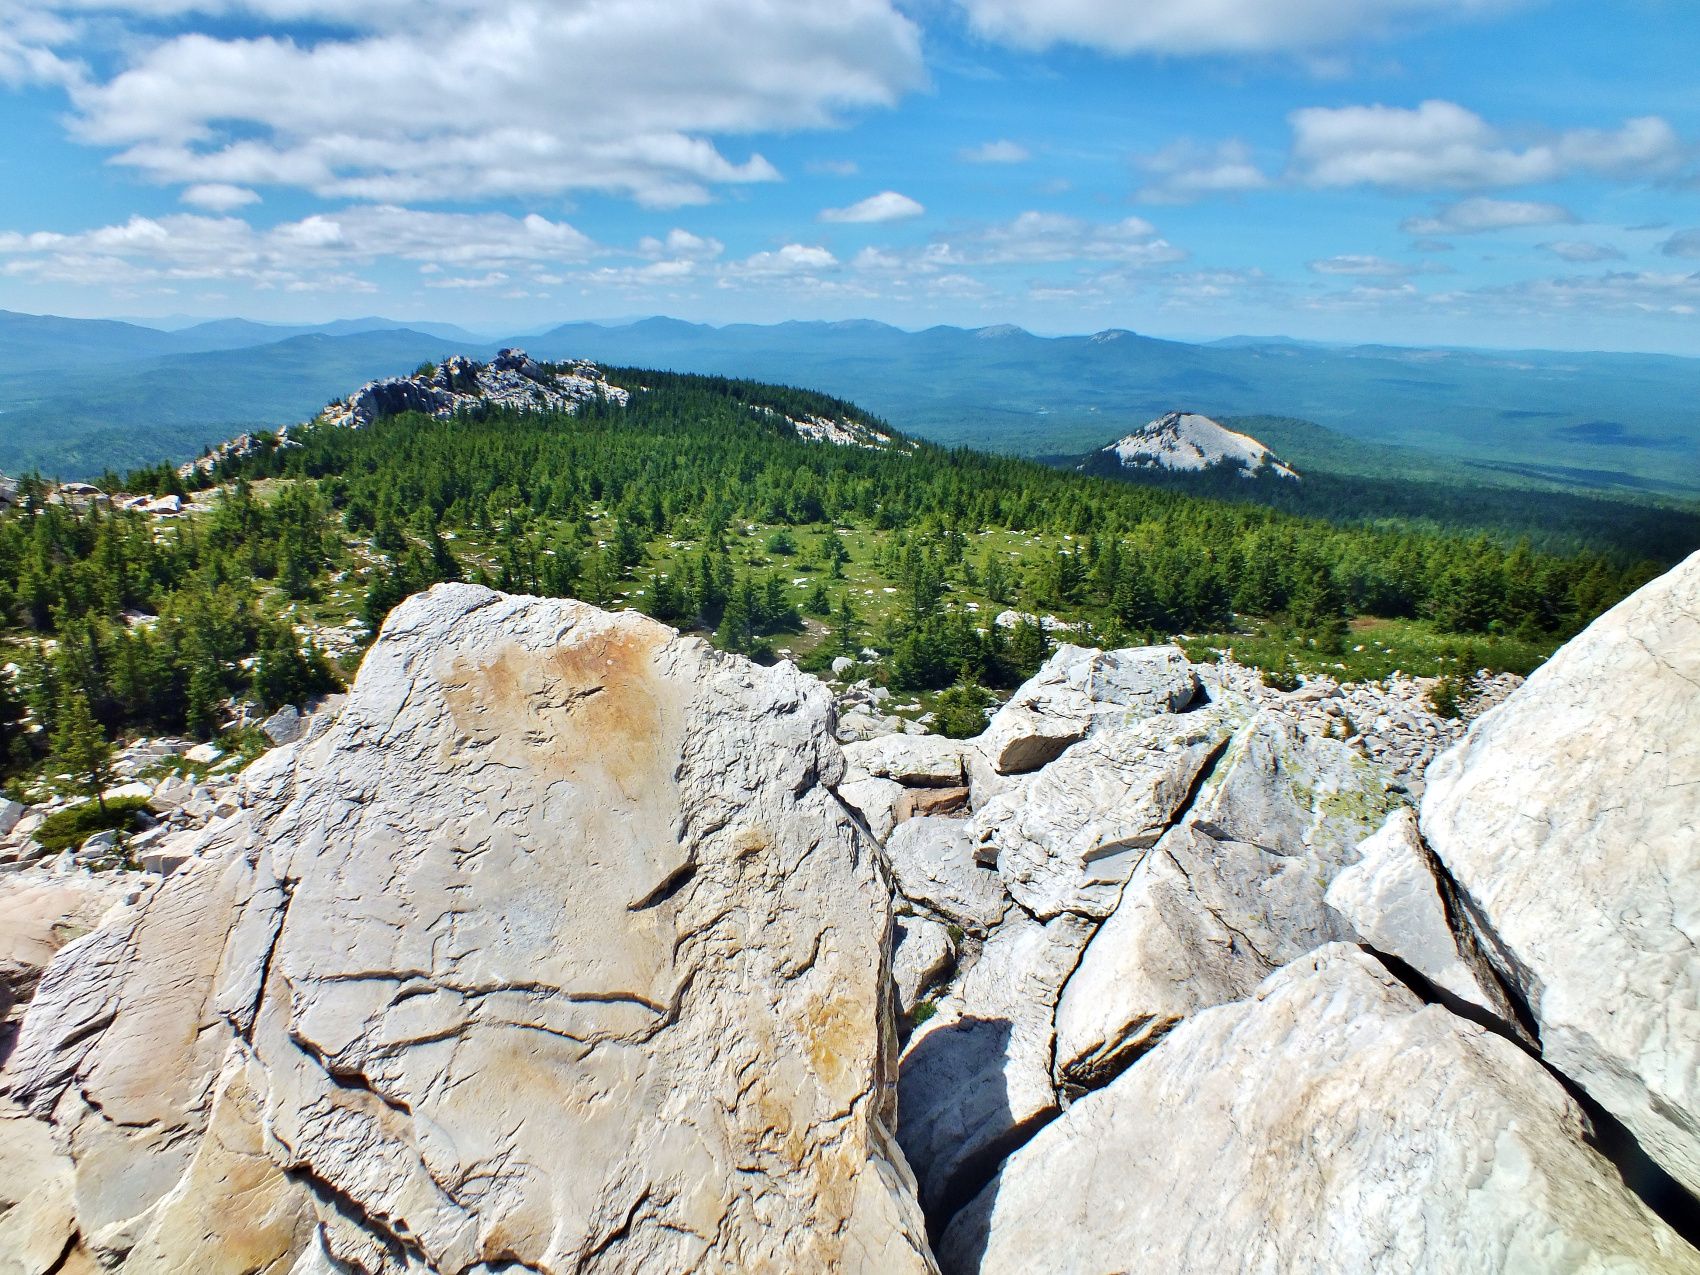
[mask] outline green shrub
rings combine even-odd
[[[108,830],[130,833],[140,830],[146,817],[147,801],[140,797],[116,799],[107,802],[104,811],[97,802],[89,801],[55,813],[47,817],[35,834],[35,840],[51,854],[78,846],[93,834]]]
[[[936,1002],[929,1000],[922,1000],[915,1005],[910,1015],[910,1027],[919,1027],[936,1015],[938,1008]]]

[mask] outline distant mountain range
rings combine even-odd
[[[223,319],[168,332],[135,324],[0,313],[0,470],[38,467],[65,475],[187,455],[242,430],[300,421],[362,381],[458,353],[487,359],[502,345],[521,344],[533,357],[750,377],[812,388],[853,400],[907,433],[939,442],[1035,455],[1078,456],[1177,409],[1213,417],[1270,416],[1314,421],[1357,445],[1400,445],[1499,475],[1577,488],[1689,495],[1700,493],[1700,361],[1665,356],[1321,346],[1276,338],[1234,338],[1205,345],[1161,340],[1122,330],[1047,339],[1014,327],[901,329],[870,321],[707,326],[658,317],[616,326],[572,322],[522,339],[491,341],[453,326],[365,318],[303,329]],[[1266,437],[1303,471],[1316,459]]]

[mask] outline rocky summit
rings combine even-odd
[[[1101,449],[1099,455],[1128,470],[1196,471],[1232,465],[1246,478],[1266,471],[1280,478],[1297,481],[1300,475],[1257,439],[1230,429],[1208,417],[1194,413],[1172,412],[1154,420]]]
[[[892,732],[842,742],[831,692],[787,663],[764,668],[633,614],[442,584],[392,612],[348,696],[244,771],[223,814],[161,842],[171,875],[131,874],[97,894],[86,871],[0,873],[7,992],[22,1020],[0,1076],[0,1268],[29,1275],[106,1270],[285,1275],[645,1271],[1058,1272],[1700,1272],[1700,555],[1609,611],[1447,747],[1377,752],[1319,708],[1339,687],[1274,693],[1164,647],[1109,652],[1066,645],[968,741]]]

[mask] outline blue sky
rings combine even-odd
[[[402,0],[0,0],[0,308],[77,315],[231,315],[295,322],[380,313],[513,332],[558,321],[664,313],[709,322],[871,317],[902,325],[1016,323],[1044,333],[1126,328],[1162,335],[1280,334],[1330,340],[1700,352],[1700,6],[1680,0]]]

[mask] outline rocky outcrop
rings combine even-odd
[[[1297,481],[1300,476],[1257,439],[1224,426],[1209,417],[1192,413],[1170,412],[1101,449],[1093,458],[1092,468],[1106,462],[1126,470],[1200,471],[1231,466],[1243,477],[1249,478],[1265,472],[1283,479]]]
[[[1022,785],[989,799],[972,817],[973,837],[983,860],[995,863],[1012,896],[1034,917],[1046,921],[1065,911],[1099,919],[1114,910],[1127,876],[1172,823],[1193,794],[1194,784],[1226,743],[1231,729],[1219,712],[1206,712],[1149,719],[1131,726],[1106,730],[1074,747]]]
[[[843,775],[824,688],[787,667],[765,671],[634,615],[611,616],[576,603],[506,598],[472,586],[441,586],[393,612],[334,728],[270,756],[250,777],[248,806],[206,850],[119,919],[60,953],[36,995],[6,1079],[69,1154],[77,1241],[104,1262],[202,1272],[369,1271],[929,1270],[931,1266],[908,1173],[894,1145],[893,1027],[887,990],[888,890],[875,849],[829,789]]]
[[[1506,703],[1477,722],[1462,743],[1432,766],[1421,818],[1423,836],[1459,887],[1497,970],[1528,1007],[1544,1058],[1629,1127],[1645,1151],[1696,1195],[1700,1195],[1700,554],[1606,613],[1542,667]]]
[[[381,418],[412,411],[445,418],[461,411],[490,408],[517,411],[575,412],[582,403],[598,399],[622,404],[629,400],[629,390],[609,384],[601,370],[587,361],[555,367],[537,363],[519,349],[503,349],[487,365],[456,354],[409,377],[388,378],[367,383],[341,403],[328,408],[323,418],[330,424],[359,428]]]
[[[1200,1013],[1106,1089],[1083,1098],[1035,1137],[951,1224],[938,1249],[946,1274],[1015,1275],[1034,1271],[1457,1271],[1694,1272],[1700,1256],[1631,1194],[1608,1161],[1587,1146],[1588,1120],[1553,1077],[1512,1043],[1422,1000],[1361,951],[1340,945],[1323,948],[1272,975],[1251,998]]]
[[[0,1109],[0,1150],[20,1166],[0,1188],[0,1251],[53,1252],[57,1275],[101,1265],[236,1273],[931,1269],[925,1230],[948,1271],[1521,1270],[1700,1272],[1692,1203],[1699,1017],[1694,986],[1700,557],[1604,618],[1489,714],[1424,778],[1425,757],[1462,731],[1419,708],[1420,683],[1273,690],[1230,663],[1195,669],[1177,649],[1062,650],[970,741],[898,733],[876,688],[857,682],[835,733],[831,694],[787,665],[764,671],[636,616],[444,586],[396,611],[338,719],[324,713],[242,775],[209,820],[163,836],[183,868],[59,952],[39,984],[5,1083],[31,1113]]]

